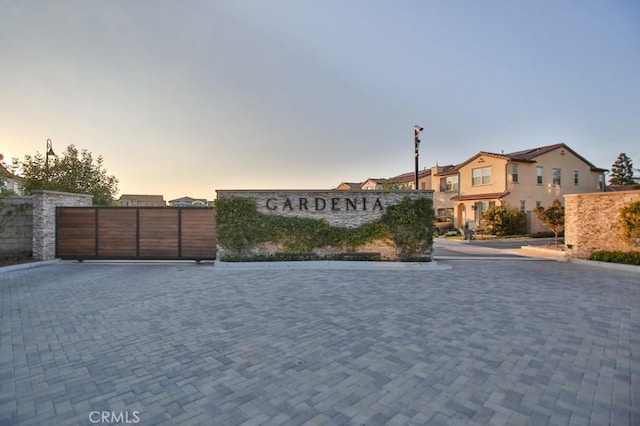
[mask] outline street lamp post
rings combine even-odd
[[[418,190],[419,178],[419,146],[420,142],[419,135],[423,128],[418,125],[414,125],[414,134],[415,156],[415,189]]]
[[[48,182],[49,178],[49,157],[55,157],[56,155],[53,150],[52,147],[52,143],[51,139],[47,139],[46,149],[45,162],[45,168],[47,176],[46,177]]]

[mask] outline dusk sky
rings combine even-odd
[[[60,153],[71,143],[104,157],[105,168],[119,179],[119,194],[161,194],[168,200],[184,196],[213,199],[216,189],[321,189],[374,177],[389,177],[413,170],[413,126],[423,125],[420,168],[462,162],[479,151],[507,152],[564,142],[598,167],[609,168],[622,151],[640,168],[640,2],[636,0],[409,1],[343,0],[62,1],[0,0],[0,152],[8,158],[45,152],[47,138]]]

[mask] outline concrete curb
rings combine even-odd
[[[631,272],[640,273],[640,265],[631,265],[615,263],[581,259],[568,258],[566,262],[582,265],[595,266],[607,269],[611,269],[615,270]]]
[[[24,263],[6,266],[0,267],[0,273],[10,272],[20,270],[29,269],[37,267],[50,265],[55,264],[60,262],[60,259],[51,259],[53,260],[37,261]]]
[[[255,270],[259,269],[280,270],[322,269],[341,270],[391,270],[414,271],[436,271],[452,269],[452,266],[439,264],[435,261],[427,262],[386,262],[382,261],[378,262],[364,261],[293,261],[289,262],[285,261],[281,262],[227,262],[215,260],[215,268],[222,270]]]

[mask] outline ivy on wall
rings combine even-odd
[[[322,219],[317,219],[264,214],[258,211],[255,199],[240,197],[223,197],[215,201],[218,244],[234,258],[246,258],[255,246],[269,242],[280,244],[285,252],[311,252],[316,248],[329,246],[348,251],[355,251],[358,247],[374,241],[389,238],[393,240],[399,248],[399,257],[406,260],[430,260],[433,230],[434,214],[432,200],[425,198],[412,200],[406,196],[397,205],[389,206],[381,219],[366,223],[356,228],[332,226]]]

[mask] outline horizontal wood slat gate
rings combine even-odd
[[[103,259],[177,260],[214,260],[216,256],[216,243],[214,209],[208,208],[117,207],[56,207],[56,257],[63,259],[92,260]]]

